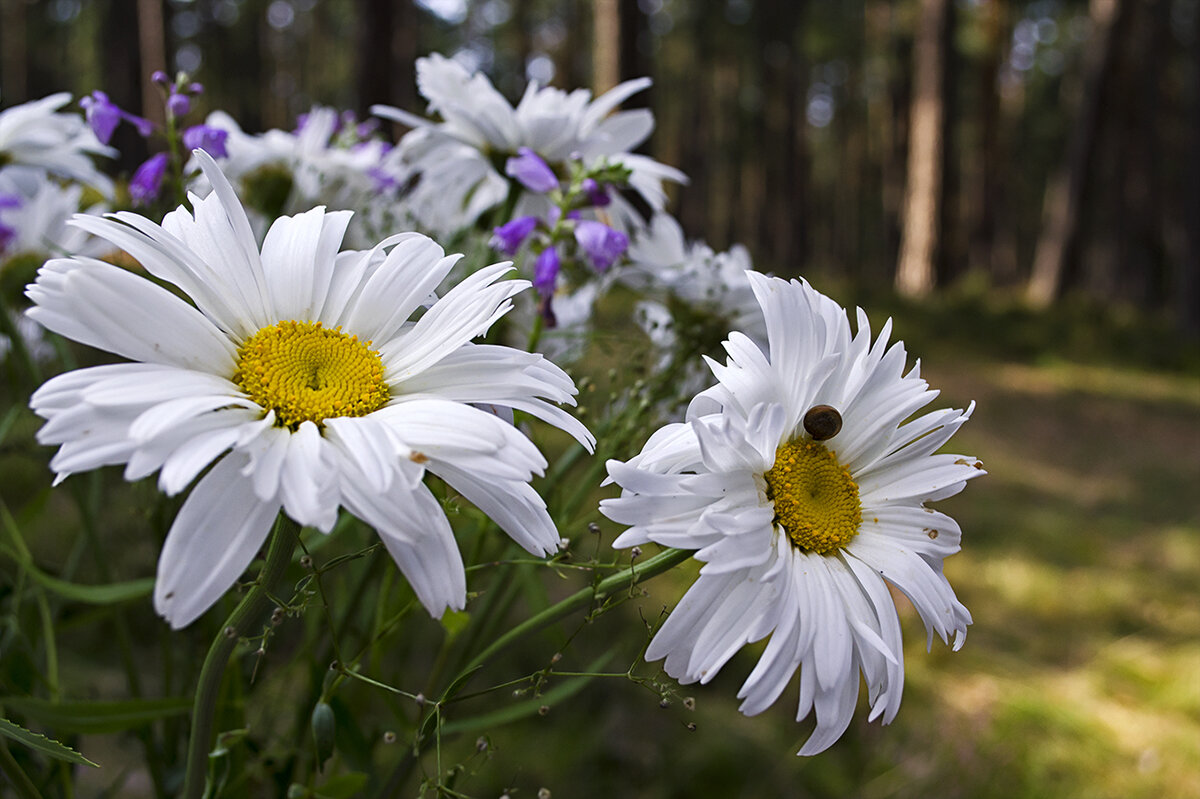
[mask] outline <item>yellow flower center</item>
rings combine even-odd
[[[320,424],[326,418],[342,416],[364,416],[384,406],[389,398],[388,388],[383,379],[383,365],[378,352],[370,349],[370,342],[363,342],[336,329],[325,329],[320,322],[283,321],[259,330],[239,347],[234,382],[261,407],[275,410],[278,424],[296,430],[304,420]]]
[[[764,474],[767,496],[774,504],[775,522],[783,527],[794,545],[804,551],[827,555],[847,545],[857,532],[862,519],[858,487],[847,470],[841,466],[835,455],[822,444],[806,438],[799,438],[778,447],[774,466]]]

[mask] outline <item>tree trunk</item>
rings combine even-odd
[[[996,235],[1004,161],[1000,133],[1000,94],[997,83],[1008,37],[1008,0],[988,0],[981,10],[986,46],[979,82],[980,101],[978,155],[971,159],[976,171],[968,178],[969,238],[967,256],[968,270],[997,282]]]
[[[1081,223],[1081,207],[1089,188],[1097,137],[1102,118],[1102,100],[1112,76],[1116,36],[1127,16],[1129,0],[1090,0],[1092,32],[1084,53],[1083,80],[1080,100],[1064,161],[1060,169],[1049,179],[1045,195],[1042,230],[1035,252],[1031,276],[1026,291],[1026,300],[1036,307],[1047,307],[1061,294],[1077,245]]]
[[[933,288],[937,272],[936,266],[940,251],[942,208],[944,201],[946,99],[945,92],[951,0],[921,0],[914,44],[913,94],[910,118],[908,161],[900,258],[896,275],[896,289],[905,296],[918,297],[928,295]]]
[[[1187,124],[1183,145],[1185,149],[1185,178],[1182,183],[1183,229],[1185,234],[1184,253],[1173,288],[1173,301],[1175,317],[1180,329],[1195,336],[1200,336],[1200,14],[1196,14],[1187,56],[1191,69],[1184,82],[1186,102],[1185,112]]]
[[[394,82],[398,72],[392,50],[393,32],[397,27],[397,11],[409,3],[394,3],[390,0],[355,0],[357,18],[356,23],[355,81],[358,108],[365,110],[375,103],[390,104],[394,102]]]
[[[137,25],[142,74],[141,82],[142,92],[141,111],[142,115],[155,122],[162,124],[165,120],[164,102],[159,89],[150,79],[155,71],[168,71],[165,37],[164,4],[156,0],[137,0]]]
[[[616,86],[620,81],[620,25],[619,0],[593,0],[593,21],[592,82],[593,94],[598,95]]]

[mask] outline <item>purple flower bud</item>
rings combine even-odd
[[[202,149],[215,158],[225,158],[229,156],[225,145],[228,137],[228,131],[201,124],[190,127],[183,131],[182,140],[185,147],[189,150]]]
[[[12,241],[16,236],[16,229],[0,221],[0,253],[4,252]],[[19,208],[22,204],[22,200],[18,195],[10,194],[0,194],[0,210]]]
[[[575,236],[577,242],[597,271],[604,271],[625,252],[629,244],[627,236],[599,222],[590,220],[581,220],[576,223]]]
[[[91,96],[80,98],[80,105],[84,108],[86,121],[100,142],[104,144],[108,143],[120,121],[122,115],[120,109],[110,101],[106,93],[97,90],[92,92]]]
[[[184,116],[189,113],[191,106],[191,99],[185,94],[172,91],[167,99],[166,104],[169,113],[176,118]]]
[[[203,94],[204,88],[202,84],[198,82],[192,82],[187,86],[186,91],[191,94],[196,95]]]
[[[610,204],[611,200],[606,187],[600,184],[594,178],[586,178],[582,181],[581,188],[587,196],[590,204],[595,207],[603,207]]]
[[[552,296],[560,266],[560,259],[556,249],[552,245],[541,253],[535,263],[533,285],[542,297]]]
[[[532,191],[540,193],[546,193],[558,187],[558,180],[553,171],[542,158],[529,148],[523,147],[518,150],[518,155],[507,160],[505,170],[507,175],[516,179],[524,186]]]
[[[148,204],[158,197],[168,164],[168,158],[166,153],[160,153],[150,157],[136,170],[130,182],[130,194],[134,205]]]
[[[156,83],[162,84],[166,84],[170,82],[167,74],[161,70],[157,70],[152,73],[151,80]]]
[[[525,240],[534,230],[537,226],[539,221],[536,216],[521,216],[493,229],[493,236],[489,242],[489,246],[506,255],[514,255]]]

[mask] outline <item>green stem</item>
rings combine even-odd
[[[208,755],[212,746],[214,721],[218,703],[220,687],[226,666],[240,639],[251,635],[274,603],[272,598],[288,567],[297,542],[300,526],[281,512],[270,538],[265,562],[257,580],[228,618],[210,647],[202,667],[194,700],[188,751],[184,798],[201,799],[205,789]]]
[[[692,554],[690,550],[667,549],[639,564],[633,563],[630,568],[602,580],[593,587],[585,588],[549,607],[514,627],[498,638],[474,658],[463,671],[463,674],[481,665],[497,653],[529,634],[537,631],[597,601],[602,601],[622,590],[626,590],[638,582],[658,575],[687,560]]]
[[[42,799],[42,795],[29,777],[16,761],[4,742],[0,742],[0,774],[4,775],[15,790],[20,799]]]

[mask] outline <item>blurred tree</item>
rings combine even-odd
[[[1125,27],[1130,7],[1130,0],[1091,0],[1089,10],[1092,32],[1085,46],[1082,82],[1065,158],[1049,180],[1046,188],[1041,230],[1033,261],[1032,272],[1026,291],[1026,299],[1036,307],[1046,307],[1056,299],[1070,278],[1081,225],[1081,208],[1091,186],[1097,137],[1102,121],[1102,101],[1111,78],[1115,59],[1117,35]]]
[[[947,146],[947,71],[953,28],[953,5],[951,0],[921,0],[914,42],[912,104],[911,109],[903,228],[900,256],[896,276],[896,287],[904,296],[924,296],[931,292],[935,282],[943,232]]]

